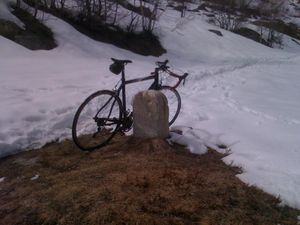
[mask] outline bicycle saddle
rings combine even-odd
[[[112,58],[111,59],[113,62],[114,63],[110,65],[109,70],[113,73],[117,75],[121,73],[124,68],[124,66],[128,63],[132,63],[132,61],[130,60],[120,60]]]
[[[124,64],[132,63],[132,61],[130,60],[120,60],[113,58],[110,59],[115,63],[121,64],[126,65]]]

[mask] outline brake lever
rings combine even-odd
[[[186,73],[184,74],[183,83],[183,87],[185,84],[185,82],[188,75],[188,73]]]

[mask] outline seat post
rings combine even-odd
[[[124,113],[126,114],[126,109],[127,111],[126,104],[126,99],[125,84],[125,66],[123,65],[122,71],[121,76],[122,74],[122,95],[123,107],[125,111]]]
[[[154,90],[158,90],[159,88],[159,70],[157,67],[155,70],[154,86]]]

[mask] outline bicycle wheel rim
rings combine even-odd
[[[107,144],[113,137],[117,132],[118,128],[119,128],[122,115],[121,110],[121,102],[118,96],[116,96],[114,92],[110,91],[100,91],[91,95],[81,104],[76,113],[73,121],[72,132],[73,139],[75,143],[81,150],[86,151],[91,151],[97,148],[99,148]],[[97,121],[104,121],[100,122]]]
[[[162,86],[160,90],[167,98],[168,102],[169,112],[169,126],[170,126],[174,123],[178,116],[181,108],[181,99],[179,94],[176,89],[173,88],[168,86]]]

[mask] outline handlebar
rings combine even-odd
[[[190,74],[186,73],[182,74],[184,75],[179,75],[169,70],[169,66],[167,66],[168,60],[166,60],[162,62],[157,61],[156,63],[157,67],[158,65],[157,72],[162,71],[167,73],[171,76],[175,77],[179,79],[177,83],[173,86],[173,88],[177,88],[181,82],[182,80],[183,82],[183,86],[185,83],[186,77]]]
[[[163,71],[169,68],[167,65],[167,63],[170,61],[166,60],[162,62],[158,61],[157,60],[156,65],[158,66],[157,70],[158,69]]]
[[[166,70],[167,73],[171,76],[175,77],[179,79],[177,83],[173,86],[173,88],[177,88],[180,84],[183,80],[183,85],[185,85],[185,83],[186,79],[189,74],[187,73],[185,73],[182,75],[175,74],[175,73],[169,70]]]

